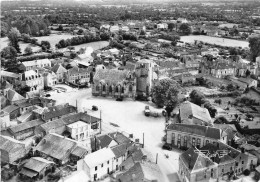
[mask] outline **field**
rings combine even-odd
[[[35,52],[37,51],[41,48],[39,47],[28,43],[20,42],[19,41],[20,48],[22,53],[24,53],[24,49],[28,46],[32,46],[31,47],[34,53]],[[3,37],[5,38],[0,38],[0,51],[4,48],[8,46],[9,41],[7,37]]]
[[[194,36],[196,35],[192,35],[190,36],[181,36],[181,41],[189,43],[194,43],[195,40],[206,42],[211,44],[222,45],[220,46],[237,47],[247,48],[249,47],[249,43],[246,41],[242,41],[238,40],[228,39],[216,37],[213,37],[201,35]]]

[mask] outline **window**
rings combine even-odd
[[[107,161],[107,164],[109,164],[109,161]]]
[[[192,138],[192,146],[196,147],[195,146],[195,138]]]
[[[242,164],[244,164],[244,161],[242,161]]]
[[[103,91],[106,91],[106,87],[107,86],[103,85]]]
[[[103,163],[102,162],[101,167],[103,167]]]
[[[222,170],[222,173],[224,173],[224,167]]]
[[[116,170],[118,170],[118,165],[116,165]]]
[[[124,93],[124,87],[121,88],[121,93]]]
[[[238,166],[238,162],[236,162],[236,166]]]
[[[109,92],[112,93],[112,86],[109,87]]]
[[[184,136],[184,146],[187,147],[187,136]]]
[[[116,162],[118,162],[118,159],[116,159]]]
[[[172,143],[174,146],[175,142],[175,133],[172,133]]]
[[[131,84],[129,87],[129,92],[132,92],[133,88]]]
[[[197,148],[200,148],[201,139],[199,137],[197,140]]]
[[[98,167],[96,165],[95,167],[95,171],[97,171]]]

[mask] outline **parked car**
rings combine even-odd
[[[145,116],[150,116],[151,111],[150,110],[149,106],[145,106],[145,108],[144,112]]]
[[[93,111],[97,111],[98,109],[98,107],[94,105],[93,104],[92,109]]]
[[[172,150],[172,146],[169,144],[165,143],[162,147],[162,149],[168,150]]]
[[[123,97],[119,97],[121,98],[117,98],[116,101],[123,101]]]

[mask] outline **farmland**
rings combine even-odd
[[[193,35],[189,36],[181,36],[181,41],[189,43],[194,43],[195,40],[201,41],[207,43],[214,44],[222,46],[235,47],[240,47],[244,48],[249,47],[249,43],[247,41],[243,41],[230,39],[221,38],[217,37],[213,37],[201,35]]]

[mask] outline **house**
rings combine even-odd
[[[66,81],[70,83],[77,84],[89,83],[90,75],[90,73],[89,69],[83,68],[74,67],[70,69],[67,72],[66,77]]]
[[[85,140],[100,132],[100,118],[97,118],[89,115],[85,113],[75,113],[65,116],[62,117],[62,118],[47,122],[47,123],[41,125],[41,126],[37,127],[36,132],[42,136],[44,136],[48,133],[50,133],[63,134],[66,130],[70,134],[73,139],[77,139],[77,141],[81,141],[80,137],[83,133],[84,135],[83,140]],[[85,126],[83,127],[84,126],[70,125],[76,123],[77,125],[77,122]],[[81,131],[82,128],[82,133]]]
[[[10,120],[17,118],[20,114],[20,110],[18,106],[14,105],[10,105],[6,107],[1,110],[4,111],[4,112],[9,114],[10,118]]]
[[[13,126],[7,129],[15,139],[19,140],[23,140],[31,136],[35,135],[35,128],[40,125],[44,123],[42,120],[41,120],[38,119],[29,121]]]
[[[42,89],[43,91],[44,85],[44,80],[43,76],[39,73],[37,69],[36,70],[32,70],[26,71],[22,74],[22,78],[21,82],[22,86],[28,86],[30,87],[30,91],[28,92],[35,93],[39,93]]]
[[[55,168],[53,167],[55,166],[54,162],[50,161],[40,157],[33,157],[29,159],[29,161],[24,164],[20,172],[19,173],[22,177],[23,178],[29,178],[34,180],[41,179],[49,173],[53,171],[54,171]]]
[[[253,87],[257,88],[255,87],[257,87],[257,82],[258,84],[257,80],[250,78],[245,78],[241,77],[237,79],[239,81],[246,84],[248,88]]]
[[[163,30],[167,30],[168,28],[168,24],[166,23],[161,23],[157,24],[157,29]]]
[[[14,164],[17,162],[27,154],[25,146],[23,143],[10,137],[6,136],[4,136],[0,135],[0,144],[1,158],[1,162],[4,163]]]
[[[52,87],[57,84],[57,76],[54,72],[50,71],[47,71],[43,73],[44,83],[44,87]]]
[[[38,59],[40,60],[26,61],[22,62],[21,66],[20,67],[21,70],[28,71],[32,70],[36,68],[52,67],[51,66],[51,61],[48,59]]]
[[[39,109],[43,111],[37,112],[40,110],[35,110],[33,111],[35,115],[36,118],[41,119],[46,122],[58,119],[67,115],[72,114],[77,112],[76,108],[75,107],[68,104],[62,104],[60,105],[54,106],[42,109]]]
[[[204,74],[208,74],[213,76],[214,77],[219,78],[223,78],[227,76],[234,76],[235,74],[235,69],[236,67],[232,64],[230,64],[225,61],[219,61],[211,62],[210,61],[202,63],[201,68],[201,72]]]
[[[119,182],[129,182],[133,181],[138,182],[146,181],[157,182],[163,182],[165,181],[161,171],[158,165],[154,163],[150,162],[139,162],[137,163],[127,171],[121,174],[117,175],[117,177],[116,177]]]
[[[73,151],[78,145],[76,141],[57,134],[51,133],[45,136],[34,149],[34,152],[36,156],[40,156],[44,158],[50,157],[56,164],[60,165],[62,165],[70,161],[70,156]]]
[[[122,163],[122,162],[126,160],[127,156],[127,144],[123,144],[125,143],[121,144],[120,144],[111,148],[111,149],[113,152],[115,156],[113,164],[113,169],[117,171],[118,169],[119,171],[119,167]]]
[[[90,153],[91,153],[91,149],[83,146],[77,146],[72,152],[70,157],[70,161],[76,164],[77,162],[78,161],[82,159],[87,155]]]
[[[217,142],[219,143],[212,144],[208,144],[204,146],[200,149],[198,150],[206,155],[214,162],[218,164],[218,175],[216,176],[221,177],[226,174],[229,173],[233,172],[236,174],[241,174],[243,173],[245,169],[252,170],[256,167],[257,163],[257,157],[251,154],[247,153],[244,152],[244,150],[238,151],[240,150],[235,149],[232,147],[221,142]]]
[[[237,130],[234,124],[214,124],[214,127],[217,128],[218,128],[227,133],[227,137],[228,145],[232,145],[231,144],[234,140],[235,136],[236,136],[240,135]]]
[[[166,129],[166,143],[171,145],[174,147],[182,148],[186,149],[191,147],[193,146],[199,148],[203,147],[204,146],[209,143],[215,143],[219,141],[226,143],[227,143],[227,134],[221,130],[220,129],[202,125],[190,124],[170,124]]]
[[[85,156],[85,158],[77,162],[77,171],[79,171],[83,170],[91,180],[91,181],[95,181],[99,179],[108,174],[109,174],[115,170],[113,167],[114,158],[116,157],[111,148],[103,148],[103,149],[96,151],[90,154]]]
[[[18,74],[15,73],[2,70],[1,71],[1,82],[8,81],[10,84],[15,85],[19,84],[21,77],[21,76],[22,75]]]
[[[2,110],[1,112],[0,110],[0,127],[4,129],[5,128],[9,127],[10,125],[10,117],[9,113],[6,112]]]
[[[184,124],[194,124],[208,126],[213,126],[213,123],[209,113],[207,109],[199,106],[188,101],[184,101],[180,106],[179,112],[180,122]]]
[[[178,172],[180,180],[183,181],[195,182],[200,181],[209,181],[210,178],[217,178],[217,164],[212,161],[211,160],[211,159],[195,148],[191,148],[179,155],[179,168]]]
[[[114,139],[113,141],[112,137],[107,134],[103,134],[105,135],[94,136],[96,137],[91,138],[91,145],[92,151],[96,151],[104,148],[111,148],[118,145],[118,144]]]
[[[67,72],[67,70],[60,64],[55,64],[51,69],[51,71],[55,73],[57,77],[57,83],[64,83],[65,81],[65,76]]]
[[[13,105],[12,104],[20,102],[25,99],[24,97],[15,91],[11,89],[7,89],[9,90],[6,90],[5,94],[4,94],[8,102],[8,104],[9,104]]]
[[[133,73],[129,71],[125,70],[121,71],[122,70],[110,69],[112,70],[106,69],[98,69],[95,74],[93,79],[94,83],[92,86],[92,95],[97,96],[103,96],[122,97],[134,97],[135,95],[135,78]]]
[[[20,114],[23,114],[29,111],[31,111],[34,107],[35,106],[31,103],[25,100],[25,102],[16,103],[15,105],[19,107],[20,109]]]

